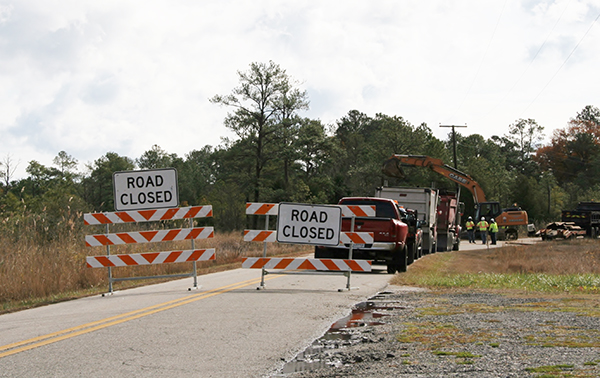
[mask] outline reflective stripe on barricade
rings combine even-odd
[[[258,230],[244,230],[244,241],[267,242],[277,242],[276,237],[277,233],[276,231]]]
[[[268,203],[246,203],[246,215],[278,215],[278,204]]]
[[[362,217],[376,217],[376,207],[373,205],[338,205],[342,211],[342,216],[347,217],[357,216]],[[278,215],[278,204],[268,203],[246,203],[246,215]]]
[[[168,230],[131,232],[108,234],[86,235],[85,238],[86,246],[90,247],[112,245],[144,243],[167,241],[172,241],[210,238],[214,237],[214,227],[202,227],[200,228],[172,229]]]
[[[156,221],[208,217],[213,217],[211,204],[204,206],[196,206],[176,208],[145,210],[130,211],[103,213],[92,213],[84,214],[84,224],[87,225],[114,224],[119,223]]]
[[[374,232],[340,232],[340,244],[347,244],[351,243],[360,244],[370,244],[374,243]]]
[[[371,261],[365,260],[330,259],[293,258],[243,258],[242,268],[257,269],[301,270],[332,271],[348,272],[352,271],[357,272],[371,272]]]
[[[215,248],[211,249],[187,250],[180,251],[158,252],[151,252],[138,254],[95,256],[90,256],[86,257],[87,267],[91,268],[112,267],[127,266],[146,265],[172,263],[215,260]]]
[[[338,205],[342,210],[342,216],[345,217],[376,217],[376,206],[372,205]]]
[[[374,232],[340,232],[340,244],[347,244],[351,243],[360,244],[370,244],[374,243]],[[244,241],[257,242],[276,242],[277,231],[257,230],[244,230]]]

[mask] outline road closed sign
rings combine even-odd
[[[336,206],[279,203],[277,227],[277,241],[281,243],[328,245],[339,245],[341,226],[341,208]]]
[[[114,172],[113,177],[115,211],[121,211],[177,207],[179,205],[177,171],[173,168],[152,170]]]

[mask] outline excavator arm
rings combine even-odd
[[[476,203],[486,202],[486,198],[484,192],[478,183],[470,176],[450,166],[443,163],[441,159],[433,158],[428,156],[418,155],[401,155],[395,154],[386,160],[382,169],[383,173],[391,177],[403,178],[406,176],[402,168],[404,166],[413,166],[426,167],[437,173],[442,175],[450,180],[463,186],[471,192],[474,198]]]
[[[484,215],[487,219],[495,217],[499,227],[503,228],[506,233],[506,238],[515,240],[518,236],[518,232],[515,227],[521,225],[527,225],[528,221],[528,216],[527,212],[520,209],[501,209],[499,202],[487,202],[484,192],[478,183],[472,179],[469,175],[459,171],[454,168],[443,163],[440,159],[419,155],[395,155],[386,160],[382,169],[383,173],[391,177],[403,178],[406,176],[402,168],[404,166],[413,166],[426,167],[439,174],[467,188],[472,194],[477,205],[476,219]]]

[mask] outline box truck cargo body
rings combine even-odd
[[[437,230],[436,226],[437,220],[437,209],[439,198],[439,194],[437,189],[429,188],[390,187],[380,187],[376,189],[375,197],[386,198],[395,200],[398,204],[406,209],[410,209],[417,210],[420,224],[423,234],[422,236],[423,240],[422,245],[423,253],[434,253],[436,249]]]

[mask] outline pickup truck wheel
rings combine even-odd
[[[396,252],[394,256],[393,262],[398,272],[405,272],[407,271],[408,259],[407,247],[405,246],[400,249],[398,249],[394,252]]]
[[[395,274],[397,270],[396,271],[396,266],[393,264],[388,264],[387,267],[387,273],[390,274]]]
[[[417,252],[416,245],[414,242],[410,242],[412,243],[408,244],[407,251],[408,251],[407,260],[407,265],[409,265],[413,263],[418,257],[416,256]]]

